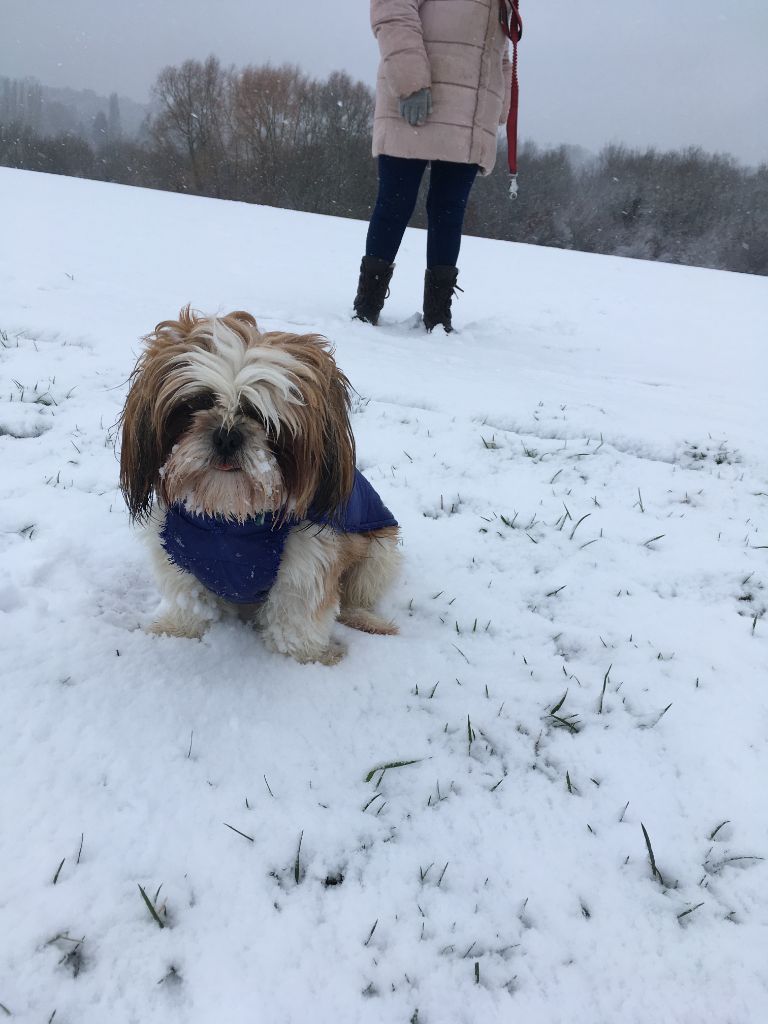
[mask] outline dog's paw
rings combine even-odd
[[[151,634],[193,639],[200,639],[206,630],[208,623],[167,614],[159,617],[147,627],[146,631]]]
[[[327,666],[332,666],[338,664],[344,657],[346,653],[346,647],[338,641],[331,641],[328,647],[322,651],[318,652],[317,656],[310,659],[311,660]]]
[[[321,649],[311,650],[290,651],[285,652],[291,657],[300,664],[320,664],[331,667],[337,664],[342,660],[346,653],[346,648],[340,644],[332,643],[329,647]]]
[[[335,640],[330,640],[328,644],[324,646],[309,644],[288,643],[284,635],[276,635],[270,632],[264,635],[265,646],[271,651],[290,657],[295,661],[301,664],[317,663],[329,666],[335,665],[346,655],[346,646]]]
[[[342,608],[338,617],[338,621],[350,628],[371,634],[392,636],[399,635],[399,628],[392,620],[387,620],[367,609],[359,608]]]

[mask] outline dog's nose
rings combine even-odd
[[[220,426],[213,432],[212,439],[213,446],[217,454],[223,457],[228,457],[232,455],[242,447],[244,440],[242,432],[235,427],[229,428],[224,426]]]

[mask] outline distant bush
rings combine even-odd
[[[0,165],[364,219],[369,218],[376,191],[375,165],[369,154],[374,98],[371,89],[341,72],[322,80],[312,79],[295,66],[254,66],[224,69],[213,56],[205,61],[189,60],[161,71],[153,88],[154,112],[142,128],[141,140],[128,138],[121,132],[116,97],[92,125],[45,134],[41,126],[40,97],[32,86],[6,84],[0,106]],[[750,170],[728,157],[691,149],[679,152],[638,151],[612,145],[592,159],[565,147],[543,149],[528,142],[520,151],[521,198],[510,205],[502,153],[495,173],[479,181],[471,197],[465,229],[471,234],[556,247],[768,275],[768,164]],[[424,225],[423,204],[414,223]]]

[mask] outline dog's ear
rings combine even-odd
[[[282,433],[275,441],[276,451],[295,515],[302,519],[310,509],[314,514],[332,517],[347,500],[354,486],[355,462],[355,445],[349,417],[351,384],[335,363],[330,344],[325,338],[315,335],[294,335],[275,332],[262,335],[260,343],[279,347],[295,358],[293,371],[303,404],[293,410],[300,425],[293,435]]]
[[[120,468],[120,486],[128,507],[132,520],[143,520],[150,514],[155,485],[159,475],[163,455],[153,420],[155,394],[150,384],[151,375],[147,373],[147,359],[146,354],[139,361],[131,377],[129,392],[119,420],[121,435]]]
[[[333,516],[348,499],[354,486],[355,464],[356,457],[355,444],[350,422],[350,383],[333,361],[328,387],[325,422],[323,428],[323,443],[322,460],[318,477],[317,488],[312,503],[313,513]]]
[[[167,403],[161,401],[161,391],[176,358],[183,351],[203,318],[188,305],[180,310],[178,320],[168,320],[158,323],[153,331],[143,338],[146,347],[131,376],[128,396],[118,423],[122,437],[120,457],[120,487],[127,503],[132,520],[143,520],[149,516],[167,449],[166,433],[168,412]]]

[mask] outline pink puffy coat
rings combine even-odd
[[[381,59],[378,73],[372,154],[478,164],[484,174],[490,173],[496,159],[498,125],[506,120],[512,80],[507,55],[507,39],[499,19],[499,0],[371,0],[371,25],[380,47]],[[411,127],[399,113],[399,100],[427,87],[432,90],[433,109],[423,127]]]

